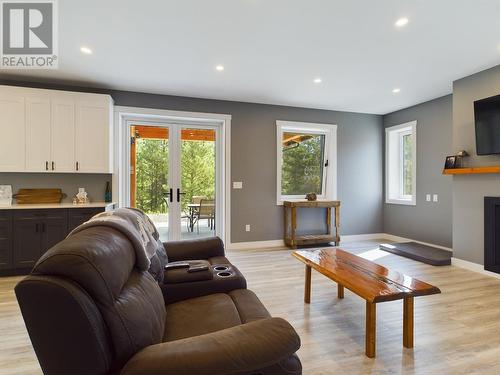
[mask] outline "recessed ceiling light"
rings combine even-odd
[[[391,91],[395,94],[396,94],[400,92],[402,90],[399,88],[395,88]]]
[[[218,65],[214,68],[218,71],[223,71],[225,69],[223,65]]]
[[[321,83],[322,81],[322,79],[320,78],[315,78],[313,82],[317,84]]]
[[[395,22],[395,26],[398,27],[402,27],[408,24],[409,20],[407,19],[409,18],[404,17],[400,18]]]
[[[85,54],[88,54],[89,55],[93,53],[93,51],[89,48],[84,46],[83,45],[80,49],[81,52]]]

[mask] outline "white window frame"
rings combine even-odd
[[[282,151],[282,140],[284,132],[302,132],[325,135],[324,157],[323,164],[328,160],[328,167],[323,168],[322,194],[317,196],[319,200],[335,200],[337,196],[337,125],[331,124],[312,123],[304,122],[286,121],[276,120],[277,130],[277,183],[276,187],[277,195],[277,205],[283,205],[283,201],[298,201],[305,200],[305,195],[281,195]]]
[[[416,181],[417,177],[416,173],[417,159],[416,161],[417,149],[416,141],[417,137],[417,121],[413,121],[386,128],[385,131],[385,177],[386,203],[390,204],[411,205],[416,205]],[[403,194],[404,190],[403,171],[403,137],[407,135],[411,135],[412,151],[412,195],[407,195]]]

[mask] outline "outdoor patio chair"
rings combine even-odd
[[[199,235],[199,223],[200,219],[208,219],[208,224],[211,230],[215,229],[215,201],[212,199],[202,199],[200,202],[200,206],[197,215],[197,231]]]

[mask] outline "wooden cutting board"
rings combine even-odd
[[[54,189],[50,188],[48,189],[19,189],[18,193],[13,196],[17,201],[18,204],[26,204],[49,203],[60,203],[62,199],[65,195],[61,189]]]

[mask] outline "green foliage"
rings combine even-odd
[[[322,194],[323,162],[323,155],[325,135],[316,135],[308,139],[299,143],[299,145],[295,147],[283,149],[282,180],[282,195],[304,195],[311,192],[318,194]],[[288,137],[294,134],[290,133],[285,133],[283,137]]]
[[[188,203],[192,201],[192,196],[203,196],[212,199],[215,197],[215,142],[207,141],[183,141],[181,146],[182,160],[181,164],[182,172],[182,191],[186,193],[183,198],[182,209],[185,210]]]
[[[168,162],[169,151],[168,144],[168,140],[140,139],[136,139],[136,178],[137,184],[136,207],[148,213],[156,213],[165,212],[165,205],[164,198],[167,191]]]
[[[168,190],[168,163],[169,157],[168,140],[137,139],[137,167],[137,186],[136,207],[148,213],[166,213],[165,197]],[[213,199],[215,195],[215,142],[205,141],[182,141],[181,150],[182,190],[185,194],[182,198],[182,209],[185,210],[193,196],[205,196]]]
[[[412,170],[413,165],[412,156],[412,144],[410,135],[404,135],[403,138],[403,195],[412,195],[412,176],[413,168]]]

